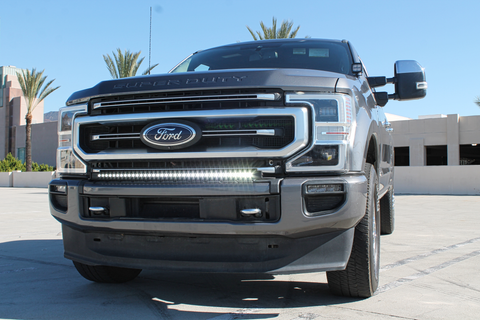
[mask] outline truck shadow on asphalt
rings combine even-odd
[[[48,318],[62,318],[65,309],[61,307],[63,302],[71,306],[69,315],[89,317],[88,310],[94,305],[100,307],[108,315],[118,314],[123,307],[140,314],[152,314],[159,318],[174,319],[192,318],[209,319],[222,315],[229,314],[225,319],[235,319],[239,314],[241,319],[264,319],[276,317],[281,308],[285,312],[289,309],[342,304],[358,301],[358,299],[339,297],[331,294],[322,274],[296,275],[275,277],[264,274],[215,274],[164,272],[156,270],[145,270],[133,281],[122,284],[101,284],[88,281],[79,275],[70,261],[63,258],[63,246],[61,240],[25,240],[0,243],[0,285],[9,291],[8,295],[0,294],[8,310],[1,317],[21,318],[29,316],[29,311],[23,308],[22,300],[27,299],[25,295],[15,296],[15,292],[44,292],[45,297],[39,303],[48,313]],[[90,314],[95,317],[99,314]]]
[[[217,306],[233,308],[293,308],[346,303],[358,300],[331,295],[327,283],[322,282],[299,280],[300,276],[281,276],[281,279],[265,274],[212,274],[190,273],[164,273],[154,270],[144,270],[137,279],[127,284],[133,288],[145,291],[159,299],[177,304],[185,304],[209,306]],[[316,274],[310,274],[315,277],[324,278]]]
[[[263,274],[250,275],[240,274],[213,274],[161,272],[156,270],[144,270],[138,278],[128,283],[115,285],[91,283],[86,283],[80,289],[95,292],[99,290],[116,295],[121,292],[126,295],[134,295],[158,317],[168,319],[216,319],[220,320],[241,319],[266,319],[278,317],[280,313],[293,313],[301,318],[309,315],[304,313],[303,308],[343,304],[354,302],[360,299],[340,297],[332,295],[326,283],[310,281],[296,281],[294,276],[289,280],[279,280],[271,276]]]

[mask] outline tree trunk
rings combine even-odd
[[[26,118],[26,132],[25,151],[26,171],[28,172],[32,171],[32,155],[31,136],[31,125],[33,116],[31,113],[27,113]]]

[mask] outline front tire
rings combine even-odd
[[[380,215],[377,196],[378,190],[378,180],[375,169],[372,165],[367,163],[365,167],[365,174],[368,180],[367,187],[367,200],[366,204],[365,215],[355,228],[354,240],[351,254],[345,270],[327,272],[327,279],[330,290],[334,294],[343,296],[367,298],[373,295],[378,286],[379,278],[380,248]]]
[[[87,265],[73,260],[73,263],[78,272],[86,279],[92,281],[100,283],[122,283],[127,282],[132,280],[138,276],[142,270],[140,269],[123,268],[110,266],[96,265],[98,266]]]

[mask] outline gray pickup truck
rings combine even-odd
[[[368,77],[362,62],[349,41],[309,39],[284,39],[238,43],[195,52],[166,74],[103,81],[91,88],[74,93],[60,111],[57,167],[60,177],[49,183],[50,212],[62,225],[65,257],[72,260],[79,273],[88,280],[99,282],[124,282],[134,279],[144,267],[172,271],[208,272],[287,273],[327,271],[328,284],[334,294],[367,298],[376,291],[379,276],[380,234],[390,234],[394,229],[393,168],[393,149],[390,125],[382,109],[389,99],[406,100],[424,98],[427,86],[423,69],[415,60],[396,61],[393,78]],[[395,93],[376,92],[374,88],[394,84]]]

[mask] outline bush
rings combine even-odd
[[[5,159],[0,161],[0,172],[25,171],[26,171],[26,165],[16,158],[10,153],[8,153]],[[32,166],[32,171],[54,171],[53,167],[46,164],[39,164],[33,161]]]

